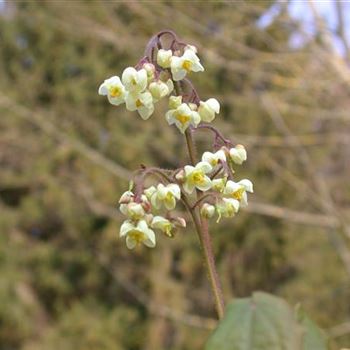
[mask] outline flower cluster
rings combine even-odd
[[[148,168],[143,165],[134,180],[134,185],[120,197],[120,211],[127,217],[120,229],[120,236],[126,238],[126,246],[131,249],[141,243],[149,247],[155,247],[157,230],[171,238],[179,227],[186,227],[186,220],[172,213],[180,200],[198,226],[198,217],[205,221],[217,214],[217,222],[223,217],[232,217],[243,207],[247,205],[247,192],[253,192],[253,183],[247,179],[236,181],[234,167],[243,163],[247,158],[246,149],[241,145],[234,145],[222,135],[220,131],[210,124],[220,111],[220,104],[214,97],[202,101],[188,77],[189,73],[204,71],[195,47],[180,41],[174,32],[164,31],[154,36],[147,45],[145,55],[135,67],[129,67],[124,70],[121,77],[114,76],[104,81],[99,88],[99,94],[107,96],[110,103],[114,105],[125,104],[128,110],[137,111],[145,121],[154,113],[154,103],[168,96],[168,111],[164,114],[168,125],[175,125],[182,134],[186,134],[186,142],[192,163],[172,171],[158,168]],[[204,152],[199,162],[195,162],[192,134],[200,129],[214,133],[213,152]],[[154,186],[145,188],[145,178],[150,175],[162,180]],[[170,36],[167,46],[163,44],[163,36]]]
[[[176,175],[177,180],[181,183],[184,191],[188,194],[192,194],[195,189],[205,192],[210,191],[209,194],[200,198],[202,199],[200,212],[203,217],[208,218],[212,218],[216,212],[218,216],[217,222],[223,217],[232,217],[238,212],[239,208],[247,206],[247,192],[253,192],[253,185],[250,180],[244,179],[237,182],[233,181],[233,164],[242,164],[247,158],[246,150],[242,145],[238,145],[230,149],[223,147],[214,153],[210,152],[204,152],[202,156],[202,160],[194,166],[186,165],[183,170]]]
[[[183,80],[189,72],[200,72],[204,70],[197,55],[197,49],[192,45],[186,45],[183,49],[181,55],[179,50],[171,49],[167,50],[161,49],[158,50],[156,60],[152,63],[146,56],[135,66],[138,68],[128,67],[123,71],[121,80],[117,75],[107,79],[100,85],[98,92],[102,95],[106,96],[111,104],[115,105],[126,104],[126,109],[130,111],[137,111],[145,121],[154,113],[154,104],[163,98],[172,94],[174,90],[174,84]],[[211,98],[206,101],[200,101],[192,90],[192,94],[185,99],[181,96],[172,95],[169,99],[169,110],[166,114],[165,117],[170,126],[175,124],[182,134],[188,127],[197,127],[200,122],[211,122],[220,111],[220,104],[215,98]]]
[[[173,237],[178,227],[186,227],[186,221],[180,217],[172,217],[169,212],[175,209],[176,203],[181,197],[181,191],[179,186],[173,183],[166,185],[161,183],[156,187],[152,186],[144,190],[141,195],[137,196],[130,190],[125,192],[121,197],[119,201],[120,206],[119,209],[127,218],[122,225],[120,231],[120,237],[126,237],[126,244],[129,249],[133,249],[137,245],[142,243],[149,247],[155,247],[156,243],[156,238],[154,230],[158,230],[169,237]],[[165,217],[158,214],[163,207],[167,212]]]

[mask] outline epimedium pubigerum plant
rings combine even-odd
[[[124,104],[127,110],[138,112],[142,119],[147,120],[151,117],[159,100],[167,98],[169,108],[165,115],[166,122],[171,126],[175,126],[185,137],[190,163],[178,169],[171,170],[142,166],[130,183],[129,189],[120,197],[120,211],[127,217],[120,229],[120,237],[126,238],[126,245],[130,250],[142,243],[148,247],[156,247],[156,234],[164,234],[169,237],[173,237],[176,230],[186,227],[185,219],[174,214],[177,203],[181,201],[192,219],[200,240],[219,318],[223,317],[224,307],[221,289],[215,265],[208,225],[208,220],[215,217],[217,222],[222,218],[234,217],[241,207],[247,206],[247,192],[253,192],[252,182],[247,179],[237,180],[234,169],[248,159],[244,146],[234,144],[223,136],[221,132],[211,124],[220,110],[220,103],[214,98],[202,100],[189,78],[192,73],[204,71],[195,46],[180,41],[173,31],[163,31],[151,38],[142,57],[135,67],[126,67],[120,76],[109,77],[101,84],[98,91],[100,95],[105,95],[110,103],[117,106]],[[198,157],[192,135],[201,129],[207,130],[213,137],[212,147]],[[157,179],[157,183],[146,188],[145,181],[148,176]]]
[[[123,193],[119,201],[121,213],[127,217],[120,228],[120,237],[125,238],[127,248],[132,249],[141,244],[151,248],[156,247],[156,234],[163,234],[168,237],[174,237],[175,232],[186,227],[186,220],[175,212],[176,207],[180,201],[190,215],[199,238],[218,316],[221,320],[205,345],[205,350],[327,350],[327,343],[324,335],[312,321],[302,312],[293,310],[283,299],[264,293],[256,292],[249,298],[238,298],[229,303],[225,313],[222,291],[216,268],[208,226],[208,221],[214,217],[217,223],[222,218],[230,218],[235,216],[241,207],[247,206],[247,192],[253,192],[253,183],[247,179],[237,180],[235,173],[236,167],[246,161],[247,155],[245,148],[241,145],[236,145],[226,138],[212,123],[220,110],[220,104],[214,97],[202,101],[188,76],[193,73],[204,71],[195,46],[180,41],[174,32],[168,30],[160,32],[151,38],[142,57],[135,67],[127,67],[120,76],[113,76],[102,83],[99,88],[99,94],[107,96],[110,103],[118,106],[124,103],[128,110],[138,112],[142,119],[147,120],[151,117],[159,100],[167,98],[169,107],[164,117],[168,124],[177,128],[186,141],[189,163],[178,169],[170,170],[142,165],[130,182],[129,189]],[[213,138],[212,146],[201,155],[197,155],[193,135],[199,130],[209,131]],[[157,181],[147,188],[145,182],[149,176]]]

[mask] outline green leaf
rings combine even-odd
[[[282,299],[266,293],[256,292],[250,298],[236,299],[228,305],[225,316],[220,322],[217,328],[210,337],[205,347],[205,350],[317,350],[323,350],[327,348],[324,338],[321,334],[320,330],[308,319],[304,316],[298,320],[293,309]]]
[[[302,310],[298,309],[297,311],[297,315],[299,322],[303,325],[304,329],[303,344],[303,350],[327,350],[327,342],[325,334],[318,327],[312,320],[308,318]]]

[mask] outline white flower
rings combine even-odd
[[[157,63],[160,67],[165,68],[169,68],[172,55],[172,50],[168,50],[160,49],[157,54]]]
[[[195,188],[196,188],[202,191],[206,191],[210,189],[212,185],[210,178],[205,175],[212,170],[212,166],[206,162],[199,162],[195,167],[188,165],[184,166],[185,177],[185,181],[183,185],[184,190],[188,193],[191,194]]]
[[[206,122],[210,122],[214,120],[215,116],[216,113],[217,115],[220,111],[220,105],[218,101],[214,98],[211,98],[204,102],[200,100],[200,105],[198,109],[198,114],[199,112],[202,121]]]
[[[156,243],[155,235],[154,231],[149,228],[145,220],[140,220],[136,225],[132,222],[128,220],[121,225],[120,231],[120,237],[126,236],[126,244],[129,249],[133,249],[137,245],[141,243],[151,248],[155,247]]]
[[[152,221],[151,226],[154,229],[158,229],[165,233],[168,237],[173,237],[173,233],[172,230],[174,229],[174,225],[167,219],[161,216],[155,216]]]
[[[243,162],[247,160],[247,153],[243,145],[238,145],[229,150],[230,157],[234,163],[241,165]]]
[[[207,162],[213,167],[214,167],[220,162],[218,161],[226,162],[226,156],[224,151],[222,150],[220,150],[214,153],[208,152],[204,152],[202,156],[202,161]]]
[[[156,186],[152,186],[144,190],[144,193],[148,200],[151,200],[151,198],[153,195],[157,190],[155,187]]]
[[[152,95],[153,99],[155,102],[168,95],[170,92],[168,84],[160,80],[153,82],[149,85],[148,89]]]
[[[195,126],[195,127],[199,124],[200,120],[200,117],[198,113],[194,111],[192,111],[188,105],[184,103],[183,102],[180,106],[175,109],[169,110],[166,114],[166,119],[169,124],[170,125],[174,124],[177,126],[181,133],[184,133],[187,128],[191,125]]]
[[[238,212],[240,205],[239,201],[235,199],[231,198],[223,198],[220,202],[216,204],[216,210],[218,214],[218,218],[217,222],[219,222],[222,216],[223,217],[231,217],[235,215]]]
[[[224,178],[213,179],[212,182],[212,189],[218,192],[223,192],[224,189],[226,185],[227,179],[226,177],[222,177]]]
[[[120,206],[120,210],[123,214],[127,216],[132,220],[136,221],[144,217],[145,213],[144,209],[141,203],[131,202],[127,204],[121,204]]]
[[[110,78],[105,80],[100,86],[98,92],[100,95],[107,96],[108,99],[111,104],[115,105],[119,105],[125,102],[125,89],[118,76],[114,76]]]
[[[192,71],[195,72],[204,71],[204,69],[200,62],[199,58],[193,50],[187,49],[181,57],[176,56],[172,56],[170,62],[171,71],[174,81],[178,81],[183,79],[186,75],[188,73]]]
[[[201,208],[200,213],[204,218],[211,218],[215,213],[215,206],[212,205],[207,203],[204,203]]]
[[[148,80],[147,77],[147,71],[144,69],[140,69],[138,72],[135,68],[131,67],[127,67],[123,72],[122,77],[122,81],[126,89],[131,92],[138,93],[143,91],[146,89]]]
[[[130,92],[126,94],[126,107],[129,111],[133,111],[137,110],[140,115],[142,119],[146,120],[151,116],[154,111],[154,107],[153,100],[152,96],[150,92],[146,91],[147,92],[139,93],[132,93]]]
[[[152,195],[151,198],[151,202],[153,206],[157,209],[161,209],[160,208],[163,204],[167,210],[171,210],[175,208],[176,204],[176,200],[179,200],[181,197],[181,192],[180,187],[176,184],[168,184],[166,187],[162,184],[158,184],[157,189]]]
[[[248,202],[247,201],[247,193],[245,192],[249,192],[253,193],[253,185],[251,181],[247,179],[244,179],[238,182],[235,182],[231,180],[227,181],[224,191],[224,195],[235,199],[239,201],[242,207],[247,206]]]

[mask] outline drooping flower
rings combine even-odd
[[[208,203],[204,203],[201,208],[200,210],[200,214],[205,218],[212,218],[215,213],[215,206],[212,205]]]
[[[175,227],[175,225],[169,220],[161,216],[155,216],[152,221],[151,226],[154,229],[158,229],[160,230],[169,237],[173,237],[174,236],[174,232],[173,231]]]
[[[202,191],[206,191],[210,189],[212,185],[210,178],[206,175],[212,170],[212,166],[206,162],[199,162],[194,166],[186,165],[184,168],[185,177],[183,185],[184,190],[188,193],[191,194],[195,188]]]
[[[169,185],[165,186],[162,184],[158,184],[156,191],[151,195],[151,202],[153,206],[157,209],[160,209],[163,204],[167,210],[171,210],[175,208],[176,205],[176,201],[180,199],[181,197],[181,192],[180,187],[176,184],[167,184]]]
[[[214,167],[220,162],[218,161],[226,162],[226,156],[224,151],[222,150],[220,150],[214,153],[208,152],[204,152],[202,156],[202,161],[209,163],[212,167]]]
[[[244,179],[238,182],[235,182],[231,180],[227,181],[223,194],[227,197],[229,197],[238,200],[240,203],[241,207],[243,207],[247,206],[248,202],[247,201],[247,192],[253,193],[253,185],[251,181],[247,179]]]
[[[127,90],[134,93],[138,93],[142,92],[146,89],[148,80],[147,73],[146,69],[141,69],[137,71],[136,69],[132,67],[127,67],[123,72],[122,77],[122,81],[126,89]]]
[[[141,243],[151,248],[155,247],[156,243],[155,234],[153,230],[149,228],[145,220],[140,220],[136,225],[131,221],[127,220],[121,225],[120,232],[120,237],[126,237],[126,244],[129,249],[133,249],[137,245]]]
[[[234,163],[241,165],[243,162],[247,160],[247,153],[244,147],[244,146],[239,144],[229,150],[230,157]]]
[[[157,54],[157,63],[160,67],[165,68],[169,68],[170,66],[171,59],[172,55],[172,50],[168,50],[160,49]]]
[[[220,111],[220,105],[218,101],[214,98],[211,98],[206,101],[200,101],[200,104],[198,108],[198,112],[200,115],[202,121],[207,122],[211,122],[215,119],[215,114],[218,114]]]
[[[186,49],[184,53],[181,57],[175,56],[171,56],[170,63],[171,71],[174,81],[178,81],[183,79],[186,75],[188,73],[192,71],[195,72],[204,71],[204,69],[200,62],[200,60],[196,54],[192,49]]]
[[[125,89],[123,84],[118,76],[114,76],[110,78],[105,80],[100,86],[98,92],[100,95],[107,96],[108,99],[111,104],[115,105],[119,105],[125,102]]]
[[[130,111],[135,111],[137,110],[142,119],[146,120],[152,115],[154,111],[154,107],[152,94],[148,91],[147,91],[140,93],[132,92],[128,92],[125,99],[126,103],[126,108]]]
[[[218,214],[218,218],[217,222],[219,222],[222,216],[223,217],[231,217],[235,215],[238,211],[240,206],[240,202],[238,200],[231,198],[224,198],[216,204],[216,210]]]
[[[181,133],[184,133],[189,126],[191,125],[195,127],[200,123],[200,117],[197,111],[192,111],[190,107],[185,103],[182,103],[180,106],[175,109],[169,110],[166,114],[166,119],[169,124],[170,125],[174,124],[177,126]]]

